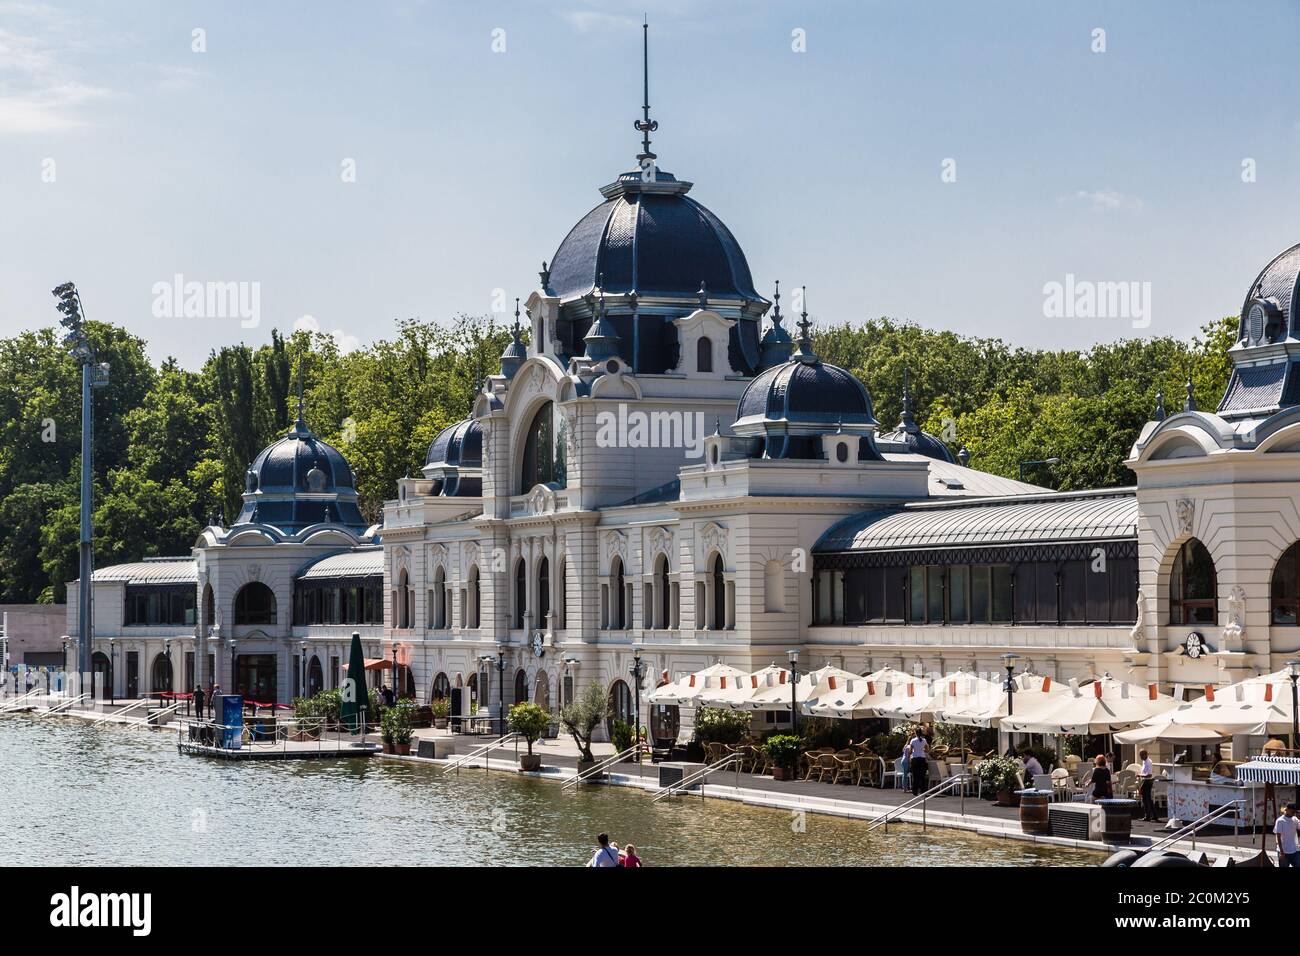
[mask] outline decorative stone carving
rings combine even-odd
[[[703,555],[707,557],[711,551],[716,550],[723,555],[725,561],[727,553],[729,533],[727,528],[716,522],[710,522],[701,530],[700,537],[703,548]]]
[[[1179,498],[1175,503],[1175,510],[1180,534],[1191,535],[1193,531],[1196,503],[1193,498]]]
[[[1146,638],[1145,625],[1145,618],[1146,600],[1144,591],[1138,587],[1136,602],[1136,621],[1129,633],[1135,647],[1140,647],[1140,642]]]
[[[651,553],[653,557],[661,552],[669,556],[671,562],[671,554],[673,538],[672,532],[668,529],[663,527],[655,527],[650,530],[649,535]]]
[[[1227,621],[1222,634],[1225,649],[1240,650],[1245,631],[1245,615],[1246,595],[1244,589],[1238,585],[1231,589],[1229,599]]]
[[[247,567],[247,576],[249,581],[260,581],[262,569],[260,563],[250,563]]]
[[[611,559],[616,555],[620,556],[626,564],[627,558],[627,537],[625,532],[619,531],[610,531],[605,537],[605,556],[607,561]]]

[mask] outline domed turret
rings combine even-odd
[[[764,369],[772,368],[789,360],[794,350],[794,343],[789,333],[782,325],[783,317],[780,310],[779,279],[775,284],[771,320],[772,324],[760,340],[760,366]]]
[[[304,419],[300,392],[298,416],[293,429],[285,436],[263,449],[249,466],[245,476],[246,487],[243,506],[232,527],[244,524],[266,524],[288,533],[295,533],[313,524],[337,524],[359,533],[367,527],[358,506],[352,470],[342,453],[312,434]]]
[[[508,379],[512,378],[528,358],[527,349],[521,341],[519,299],[516,297],[516,307],[514,315],[513,337],[512,342],[507,345],[500,358],[501,364],[501,374]]]
[[[481,494],[482,426],[478,420],[467,419],[448,426],[439,432],[432,441],[427,454],[423,474],[434,482],[430,494],[436,496],[476,497]]]
[[[899,422],[893,430],[876,436],[877,447],[884,452],[891,452],[917,454],[950,463],[957,463],[948,446],[937,437],[923,431],[913,418],[908,374],[905,369],[902,411]]]
[[[733,431],[739,436],[764,438],[764,458],[821,458],[820,436],[838,431],[863,437],[859,458],[877,458],[872,436],[878,427],[869,393],[859,380],[843,368],[823,362],[813,351],[808,331],[810,324],[805,310],[801,315],[799,348],[790,360],[761,373],[748,384],[739,401]]]
[[[1300,403],[1300,311],[1300,244],[1284,251],[1268,263],[1248,289],[1240,315],[1237,341],[1230,350],[1234,365],[1228,386],[1217,413],[1227,419],[1255,418],[1264,417]]]

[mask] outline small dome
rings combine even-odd
[[[457,467],[481,467],[482,427],[477,420],[467,419],[446,427],[437,434],[431,443],[426,458],[426,466],[435,465],[443,465]]]
[[[923,431],[916,423],[912,413],[910,390],[905,376],[902,413],[899,422],[893,430],[876,436],[877,447],[883,452],[916,454],[953,464],[957,462],[947,445],[937,437]]]
[[[247,469],[243,508],[233,524],[262,523],[292,533],[314,524],[326,523],[339,524],[359,531],[366,526],[357,504],[354,476],[347,460],[337,449],[316,437],[308,428],[300,413],[293,430],[261,451]]]
[[[760,373],[750,383],[740,398],[735,429],[739,435],[751,430],[745,426],[779,423],[789,428],[800,428],[819,433],[834,429],[838,426],[877,426],[868,392],[857,378],[840,367],[820,362],[809,363],[796,359]]]
[[[1297,302],[1297,288],[1300,284],[1300,243],[1277,255],[1262,271],[1252,284],[1246,295],[1240,316],[1239,341],[1246,346],[1261,345],[1279,341],[1287,336],[1294,322],[1293,318]]]

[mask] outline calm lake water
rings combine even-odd
[[[788,812],[746,807],[729,801],[680,799],[653,805],[645,792],[601,786],[563,794],[558,783],[478,770],[443,778],[434,767],[380,759],[235,763],[178,755],[174,732],[91,726],[81,722],[10,715],[0,717],[0,864],[239,865],[243,864],[580,865],[588,858],[595,833],[605,829],[620,843],[633,842],[647,865],[752,865],[1017,866],[1096,865],[1101,858],[1093,854],[907,827],[868,836],[864,823],[807,815],[805,832],[795,832]]]

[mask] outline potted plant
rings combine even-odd
[[[541,737],[550,721],[550,713],[537,703],[525,702],[512,706],[508,713],[508,725],[511,731],[524,738],[527,744],[527,753],[520,756],[520,768],[524,771],[538,771],[541,767],[542,757],[533,753],[533,744]]]
[[[612,726],[611,739],[616,753],[621,753],[632,748],[634,740],[632,726],[621,720],[615,720]]]
[[[578,698],[561,710],[560,717],[562,726],[572,737],[579,750],[578,773],[584,773],[597,763],[591,750],[592,738],[597,727],[606,719],[609,709],[608,696],[603,685],[592,682]]]
[[[414,717],[412,705],[408,702],[402,702],[383,711],[381,722],[381,735],[384,753],[395,753],[401,755],[409,755]]]
[[[976,775],[980,778],[982,785],[993,791],[997,797],[996,802],[998,806],[1015,806],[1019,804],[1016,794],[1019,779],[1018,774],[1021,769],[1018,761],[1003,757],[992,757],[981,761],[976,767]]]
[[[393,754],[395,751],[395,734],[396,714],[392,710],[383,715],[381,722],[381,736],[382,752],[385,754]]]
[[[799,756],[805,744],[800,736],[785,734],[778,734],[769,737],[764,746],[767,753],[773,764],[773,780],[794,779]]]
[[[450,712],[450,701],[446,698],[437,698],[432,701],[430,706],[433,722],[433,726],[437,729],[447,729]]]

